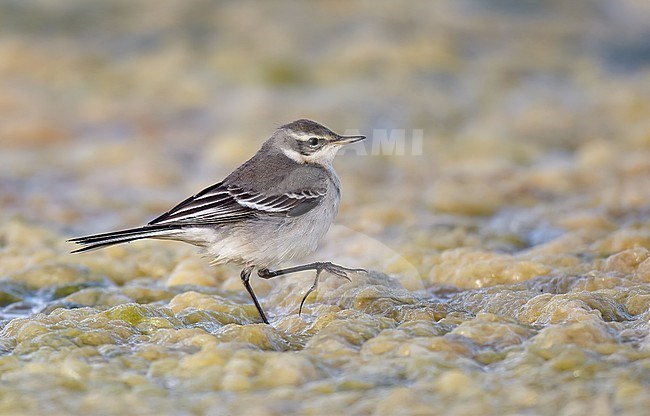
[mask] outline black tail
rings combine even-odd
[[[73,238],[68,241],[84,246],[71,252],[74,253],[89,251],[113,245],[137,240],[147,238],[160,238],[164,236],[174,234],[178,232],[178,228],[172,228],[166,225],[164,226],[148,226],[87,236]]]

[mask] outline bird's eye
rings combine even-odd
[[[316,147],[319,143],[320,142],[318,138],[316,137],[312,137],[308,139],[308,144],[313,147]]]

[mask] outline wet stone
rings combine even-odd
[[[600,2],[518,1],[410,2],[147,2],[62,0],[55,2],[0,1],[0,414],[15,415],[418,415],[647,415],[650,404],[650,109],[647,0],[629,0],[605,7]],[[369,270],[341,278],[324,272],[298,312],[316,274],[312,271],[265,280],[253,274],[250,282],[272,324],[265,325],[241,282],[241,265],[210,265],[211,256],[186,243],[148,239],[72,255],[71,237],[144,225],[179,201],[218,181],[250,157],[278,125],[299,117],[313,118],[341,132],[367,135],[369,139],[339,153],[334,164],[342,186],[340,213],[313,255],[285,263],[325,261]]]

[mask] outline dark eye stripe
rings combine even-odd
[[[296,140],[296,148],[300,154],[307,156],[312,154],[321,149],[326,139],[315,137],[311,137],[306,140]],[[316,145],[312,145],[312,139],[316,139]]]

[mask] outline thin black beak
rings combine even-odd
[[[334,141],[334,143],[345,145],[345,144],[349,144],[357,142],[365,139],[366,137],[367,136],[357,135],[355,136],[338,136]]]

